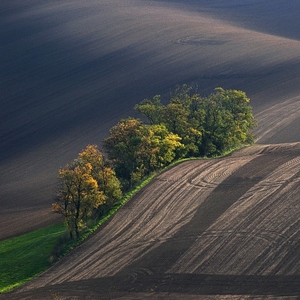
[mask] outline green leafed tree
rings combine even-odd
[[[203,107],[205,114],[205,118],[203,123],[202,140],[200,147],[200,155],[218,155],[224,152],[237,147],[243,144],[250,144],[254,142],[254,137],[251,131],[257,125],[253,115],[251,106],[249,104],[250,101],[244,92],[236,90],[225,90],[221,88],[217,88],[213,94],[212,94],[203,101]]]
[[[130,187],[140,180],[143,176],[148,174],[152,171],[160,168],[170,163],[176,156],[177,150],[184,146],[180,142],[181,138],[177,135],[168,131],[165,125],[161,124],[149,125],[145,125],[139,120],[132,118],[121,120],[121,121],[110,130],[110,135],[104,142],[104,146],[108,153],[110,159],[113,161],[118,177],[123,179],[123,184],[128,187]]]
[[[214,93],[204,98],[193,92],[192,88],[186,85],[178,87],[171,96],[168,104],[162,105],[158,95],[152,99],[159,99],[155,101],[145,100],[135,107],[137,111],[146,116],[151,124],[163,124],[167,127],[168,131],[178,135],[181,139],[181,143],[185,145],[181,154],[188,156],[206,156],[219,155],[231,149],[238,147],[243,144],[252,144],[255,138],[251,132],[256,125],[249,99],[243,91],[219,88],[215,89]]]
[[[180,153],[180,149],[185,146],[180,142],[181,138],[176,134],[169,132],[164,124],[156,124],[154,125],[142,125],[141,127],[142,137],[139,149],[138,150],[137,157],[139,161],[139,167],[143,167],[144,171],[144,175],[168,165],[177,157],[178,159],[178,153]]]
[[[134,109],[143,115],[147,118],[150,125],[157,124],[159,124],[163,122],[163,116],[164,106],[161,102],[160,97],[161,96],[157,95],[153,97],[153,100],[145,99],[135,106]]]
[[[222,88],[216,88],[214,97],[215,96],[221,104],[231,115],[231,127],[230,131],[232,136],[232,143],[253,143],[254,137],[250,130],[254,129],[258,125],[254,117],[252,109],[250,105],[250,99],[247,97],[245,92],[238,90],[233,90],[231,89],[225,90]]]
[[[109,133],[109,137],[104,140],[104,147],[108,154],[109,158],[112,162],[118,178],[122,179],[122,183],[124,188],[132,185],[132,173],[135,172],[138,166],[137,154],[141,143],[142,137],[141,127],[142,123],[140,120],[132,118],[127,118],[119,121],[116,125],[112,127]]]

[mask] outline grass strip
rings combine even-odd
[[[53,248],[59,238],[65,234],[65,228],[63,224],[56,225],[41,229],[33,232],[0,242],[0,293],[3,293],[23,284],[29,280],[35,277],[50,266],[49,258]]]

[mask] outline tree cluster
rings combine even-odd
[[[169,131],[164,124],[157,124],[149,125],[143,124],[141,120],[131,118],[122,120],[110,130],[110,135],[104,142],[104,146],[113,165],[117,175],[122,181],[123,187],[130,188],[140,181],[143,177],[151,172],[166,166],[174,160],[179,149],[183,149],[184,145],[180,142],[181,138],[177,135]]]
[[[147,119],[147,123],[135,118],[122,119],[110,130],[109,135],[102,143],[109,160],[106,160],[96,146],[89,146],[79,154],[78,158],[70,165],[60,171],[62,185],[57,202],[53,204],[53,210],[64,215],[66,224],[72,237],[73,232],[79,237],[80,228],[85,226],[86,220],[95,210],[104,205],[111,207],[121,196],[121,185],[123,190],[129,190],[145,176],[168,165],[174,160],[186,157],[209,157],[221,154],[244,144],[252,144],[254,139],[251,131],[256,125],[249,99],[243,91],[218,88],[208,97],[201,97],[192,91],[191,87],[184,85],[177,88],[167,104],[163,104],[159,95],[155,96],[151,99],[145,99],[133,108]]]
[[[162,104],[159,96],[155,96],[153,100],[145,99],[139,104],[135,106],[135,110],[146,116],[150,124],[164,124],[169,131],[179,136],[184,146],[183,156],[207,156],[209,157],[221,154],[231,149],[238,147],[242,144],[251,144],[254,139],[251,130],[256,126],[256,122],[253,116],[252,109],[249,103],[249,99],[243,91],[235,90],[225,90],[221,88],[216,88],[214,93],[204,98],[195,93],[192,93],[192,88],[184,85],[177,89],[167,105]]]

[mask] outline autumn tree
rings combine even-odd
[[[59,191],[58,197],[56,202],[52,204],[53,211],[62,214],[65,219],[64,221],[69,232],[71,238],[73,238],[73,233],[78,238],[82,229],[86,226],[87,219],[92,213],[94,209],[95,209],[105,202],[105,196],[102,191],[99,191],[97,181],[92,176],[92,166],[89,162],[84,164],[74,161],[74,163],[65,167],[59,171],[59,177],[61,180],[61,187]]]
[[[88,145],[83,151],[79,153],[79,158],[78,156],[79,161],[83,164],[90,163],[92,167],[91,174],[93,178],[97,181],[99,191],[103,192],[106,198],[105,204],[111,207],[118,200],[122,197],[121,185],[117,177],[115,172],[108,163],[105,158],[101,151],[100,151],[96,145]]]
[[[106,205],[110,208],[122,195],[119,181],[117,178],[113,169],[107,164],[103,155],[95,145],[88,145],[81,153],[80,151],[78,158],[74,160],[72,164],[67,166],[59,171],[59,177],[61,181],[61,185],[56,202],[52,204],[53,211],[62,214],[65,219],[65,223],[72,239],[74,232],[78,238],[81,230],[86,226],[88,218],[100,207]]]

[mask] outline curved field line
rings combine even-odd
[[[300,158],[296,157],[281,165],[247,192],[203,234],[199,237],[195,243],[169,272],[193,273],[232,274],[265,275],[276,274],[300,274],[300,264],[297,257],[293,258],[293,254],[296,250],[300,237],[299,211],[300,207],[299,199],[300,189]]]

